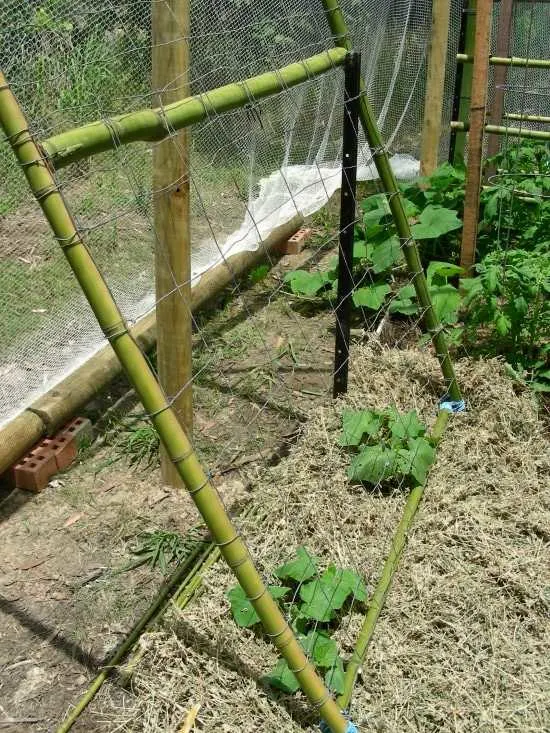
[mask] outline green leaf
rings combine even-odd
[[[394,235],[381,242],[374,243],[370,255],[374,273],[378,274],[388,269],[394,264],[400,260],[402,255],[398,237]]]
[[[447,278],[450,277],[463,274],[463,268],[457,265],[451,263],[436,261],[431,261],[428,266],[426,276],[429,285],[431,284],[434,278],[443,280],[443,284],[445,283]]]
[[[419,240],[436,238],[456,229],[462,227],[462,223],[458,218],[455,211],[440,206],[428,205],[420,214],[418,223],[412,227],[412,234],[415,239]]]
[[[419,209],[414,202],[406,198],[402,197],[402,202],[405,214],[408,218],[413,217],[417,215],[419,211]]]
[[[391,288],[386,284],[380,285],[371,285],[367,287],[360,288],[353,293],[353,301],[355,306],[369,308],[373,310],[378,310],[383,303],[387,294],[391,292]]]
[[[333,666],[325,675],[325,683],[330,690],[336,694],[339,695],[343,694],[344,690],[344,682],[345,676],[343,662],[339,656]]]
[[[354,242],[353,249],[353,259],[356,261],[366,259],[369,255],[370,250],[372,249],[371,245],[363,240],[359,240]]]
[[[342,414],[343,428],[343,434],[340,439],[340,445],[345,446],[354,446],[359,445],[364,435],[373,436],[379,432],[383,422],[383,415],[374,411],[364,410],[355,411],[345,409]]]
[[[382,481],[394,476],[398,467],[396,453],[382,445],[374,446],[363,446],[357,456],[353,458],[348,469],[348,477],[353,481],[364,481],[376,485]]]
[[[337,569],[331,564],[321,577],[301,586],[300,591],[300,596],[303,602],[300,608],[300,614],[320,622],[329,622],[334,616],[335,611],[341,609],[349,596],[363,602],[367,597],[367,591],[360,577],[354,571]]]
[[[404,414],[400,413],[393,409],[390,413],[389,429],[393,437],[402,439],[411,438],[415,438],[425,434],[426,430],[426,426],[418,418],[416,410],[412,410]]]
[[[429,290],[434,309],[440,321],[445,324],[452,324],[457,322],[458,318],[458,311],[460,304],[460,294],[458,290],[448,283],[447,285],[438,286],[431,286]]]
[[[335,641],[324,631],[315,631],[311,630],[301,641],[305,651],[310,659],[312,659],[317,666],[323,668],[331,668],[338,657],[337,646]]]
[[[230,589],[226,595],[230,602],[233,616],[238,626],[243,627],[250,627],[261,621],[255,610],[252,604],[248,599],[244,591],[239,584]],[[272,597],[276,599],[284,597],[291,589],[287,587],[275,586],[269,586],[268,590]]]
[[[411,475],[420,484],[424,484],[426,480],[428,471],[435,459],[435,450],[425,438],[420,437],[413,439],[408,439],[407,444],[408,448],[398,450],[400,472],[406,476]]]
[[[297,691],[300,686],[294,674],[290,670],[287,663],[284,659],[280,659],[272,671],[263,678],[273,687],[287,693],[293,693]]]
[[[307,296],[314,296],[329,283],[333,279],[325,272],[309,272],[302,270],[298,270],[287,273],[283,281],[289,283],[291,291],[296,294],[301,294]]]
[[[503,314],[499,314],[495,320],[495,326],[497,333],[501,336],[506,336],[509,332],[511,327],[511,323],[508,317]]]
[[[311,578],[317,574],[318,570],[317,566],[318,558],[313,555],[303,546],[299,546],[296,551],[296,557],[292,560],[284,564],[275,570],[274,574],[279,578],[284,579],[291,579],[300,583]]]

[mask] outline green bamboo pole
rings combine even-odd
[[[423,309],[423,319],[426,329],[430,333],[443,374],[447,382],[446,386],[450,398],[455,401],[461,401],[461,395],[448,349],[443,329],[432,305],[424,272],[421,264],[417,246],[412,236],[411,229],[404,209],[402,196],[389,161],[389,157],[376,123],[373,111],[366,95],[364,81],[360,84],[362,90],[359,114],[362,125],[371,150],[374,162],[386,193],[397,231],[403,245],[404,253],[408,268],[412,278],[418,300]],[[351,50],[352,46],[346,23],[337,0],[321,0],[334,40],[335,44],[347,50]]]
[[[149,607],[136,623],[130,633],[119,646],[90,684],[75,706],[56,730],[56,733],[67,733],[73,726],[78,718],[95,697],[105,682],[137,642],[143,633],[163,612],[166,608],[174,591],[178,592],[184,581],[192,575],[193,569],[206,560],[212,551],[213,545],[207,544],[206,549],[199,544],[190,554],[176,569],[162,586],[159,592]],[[193,565],[190,573],[189,568]]]
[[[303,690],[333,733],[344,733],[347,729],[347,721],[305,654],[276,603],[269,593],[249,554],[248,549],[236,530],[217,491],[205,473],[183,429],[179,423],[139,346],[132,338],[106,283],[78,232],[48,165],[28,128],[28,123],[3,74],[0,71],[0,124],[27,178],[29,185],[41,207],[104,333],[121,362],[144,407],[159,435],[165,448],[178,470],[214,541],[261,619],[265,631],[282,654]]]
[[[516,57],[511,57],[489,56],[489,64],[499,66],[522,67],[550,69],[550,59],[535,59]],[[473,56],[466,54],[456,54],[457,63],[468,64],[473,64]]]
[[[347,709],[350,704],[355,682],[359,669],[363,665],[378,619],[383,608],[408,537],[408,533],[421,501],[425,485],[416,485],[409,494],[402,517],[392,539],[391,547],[378,582],[369,605],[361,630],[351,657],[346,667],[344,682],[344,692],[337,700],[343,709]],[[447,425],[450,413],[446,410],[441,410],[432,429],[431,439],[435,444],[439,442]]]
[[[550,116],[532,115],[516,113],[504,113],[504,117],[508,119],[520,121],[531,122],[545,124],[550,124]]]
[[[125,143],[162,140],[174,131],[197,123],[212,115],[218,114],[247,105],[252,101],[271,96],[326,72],[332,68],[343,64],[346,53],[341,49],[331,49],[272,72],[265,73],[169,104],[161,108],[143,110],[88,124],[51,137],[42,142],[42,148],[54,168],[58,169],[85,157],[115,148]]]
[[[484,128],[486,132],[498,135],[506,135],[510,137],[516,137],[528,139],[546,140],[550,140],[550,131],[532,130],[521,128],[494,125],[490,124],[486,124]],[[451,129],[462,131],[469,131],[469,124],[456,121],[451,121]]]

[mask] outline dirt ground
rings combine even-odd
[[[550,586],[548,466],[542,425],[529,393],[517,394],[495,361],[476,368],[466,361],[460,368],[472,410],[448,431],[430,481],[426,501],[381,623],[354,704],[354,715],[365,731],[543,731],[549,728],[548,614]],[[291,260],[284,258],[264,281],[219,302],[217,310],[197,320],[194,445],[214,475],[222,497],[235,516],[249,503],[271,511],[270,520],[254,525],[241,520],[243,531],[266,573],[302,541],[323,557],[358,568],[372,588],[405,499],[402,494],[383,496],[350,490],[341,453],[336,444],[341,404],[330,405],[334,328],[331,312],[312,310],[310,302],[277,296],[285,268],[299,266],[312,252]],[[14,492],[1,500],[0,619],[0,729],[11,731],[52,732],[154,596],[164,576],[144,566],[125,571],[141,532],[162,529],[186,534],[199,520],[186,493],[164,489],[156,461],[132,464],[127,441],[142,424],[140,407],[121,382],[109,398],[88,408],[97,422],[97,440],[39,496]],[[79,731],[178,731],[191,704],[201,703],[197,731],[299,731],[315,721],[303,698],[275,695],[260,681],[274,659],[272,651],[253,634],[236,630],[223,594],[232,580],[219,562],[206,578],[206,592],[182,614],[174,612],[160,631],[146,637],[146,653],[129,690],[109,682],[74,728]],[[354,345],[350,403],[366,407],[394,402],[402,408],[416,407],[429,423],[443,386],[435,362],[426,352]],[[360,621],[350,616],[340,642],[348,653]],[[398,324],[393,338],[403,348],[416,340]]]

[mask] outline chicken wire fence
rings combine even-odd
[[[190,160],[192,257],[193,285],[226,255],[257,248],[259,239],[296,214],[309,215],[323,207],[338,187],[341,138],[341,75],[334,71],[234,113],[211,117],[193,128]],[[0,11],[2,34],[1,65],[39,140],[73,126],[154,105],[156,91],[151,88],[151,3],[147,0],[114,3],[103,0],[45,0],[22,3],[8,0]],[[28,192],[8,146],[2,141],[0,149],[2,184],[0,199],[2,338],[0,405],[0,423],[4,423],[101,348],[106,343]],[[59,172],[59,182],[96,258],[106,269],[110,287],[130,324],[154,309],[154,244],[151,145],[140,143],[84,160]],[[279,67],[331,47],[332,42],[320,2],[217,0],[205,2],[191,2],[190,71],[191,92],[195,93]],[[366,85],[399,177],[410,178],[417,174],[427,44],[429,35],[430,1],[403,0],[369,3],[347,0],[342,4],[357,48],[361,50]],[[453,2],[449,58],[456,54],[460,21],[460,2]],[[358,178],[365,180],[377,177],[372,162],[364,146]],[[449,121],[454,70],[448,63],[444,117]]]

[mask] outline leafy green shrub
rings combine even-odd
[[[283,603],[285,613],[307,655],[317,667],[325,672],[325,684],[337,694],[343,693],[344,668],[336,643],[329,635],[350,603],[364,603],[367,599],[367,590],[360,576],[352,570],[338,568],[332,564],[320,573],[318,558],[310,553],[305,547],[301,546],[297,548],[295,557],[275,570],[275,576],[285,582],[285,586],[271,585],[267,588],[273,598]],[[241,587],[237,585],[230,589],[227,594],[234,619],[239,626],[248,628],[257,625],[260,619]],[[296,692],[299,688],[298,682],[284,659],[280,659],[275,667],[265,679],[270,685],[287,693]]]
[[[415,410],[405,413],[399,413],[393,406],[382,411],[364,410],[343,410],[343,433],[340,440],[341,445],[351,449],[354,454],[348,470],[350,480],[363,482],[376,486],[386,481],[424,484],[429,469],[435,458],[435,451],[429,439],[425,437],[427,428],[419,419]]]

